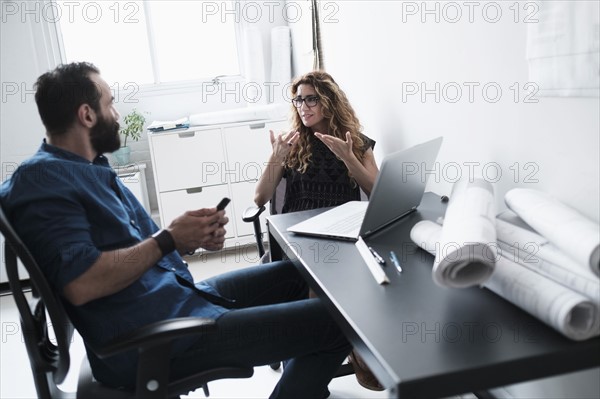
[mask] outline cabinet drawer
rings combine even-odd
[[[269,130],[273,130],[277,134],[287,127],[287,123],[283,121],[272,123],[258,122],[247,125],[232,127],[224,129],[224,136],[228,166],[227,174],[227,178],[229,182],[252,181],[257,181],[260,177],[267,161],[272,151],[272,147],[270,141]]]
[[[156,179],[158,184],[157,191],[162,192],[221,184],[225,182],[223,175],[224,163],[224,151],[220,129],[210,129],[212,130],[184,131],[178,133],[160,134],[152,137],[152,144],[154,155]]]
[[[165,227],[169,226],[173,219],[183,214],[185,211],[206,208],[215,207],[223,197],[231,197],[227,184],[216,186],[205,187],[200,190],[181,190],[168,192],[160,194],[160,199],[161,207],[160,211],[162,226]],[[226,238],[231,238],[235,236],[235,226],[236,222],[229,211],[230,222],[226,226],[227,231]]]

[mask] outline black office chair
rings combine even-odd
[[[56,293],[52,290],[33,257],[17,235],[0,206],[0,232],[5,238],[6,269],[11,290],[20,315],[24,339],[28,354],[38,397],[42,399],[74,397],[74,394],[61,391],[58,386],[65,380],[71,366],[70,345],[74,330]],[[137,349],[139,358],[135,391],[107,387],[93,379],[88,358],[84,356],[79,376],[76,397],[85,399],[106,398],[122,399],[129,398],[175,398],[201,387],[207,397],[209,395],[207,383],[214,380],[228,378],[250,378],[253,374],[253,368],[242,368],[236,367],[212,369],[177,380],[169,380],[169,356],[171,341],[185,336],[209,333],[217,329],[214,320],[189,317],[158,322],[144,327],[116,339],[95,353],[102,359],[132,349]],[[31,286],[31,300],[26,297],[27,289],[20,278],[16,259],[20,259],[29,275]],[[49,325],[55,335],[51,340]]]
[[[249,223],[253,223],[254,234],[260,259],[260,263],[264,263],[270,261],[269,255],[266,251],[264,245],[264,235],[261,224],[260,215],[266,210],[266,206],[260,206],[262,207],[253,206],[246,208],[242,215],[242,221]],[[285,194],[285,179],[281,179],[272,197],[268,203],[270,214],[273,215],[281,213],[283,205],[283,201]]]
[[[262,230],[260,215],[268,208],[264,205],[260,207],[256,206],[251,206],[245,209],[242,215],[242,220],[247,223],[253,223],[254,235],[260,259],[260,263],[264,263],[270,261],[269,255],[266,251],[264,245],[264,233]],[[285,195],[285,179],[282,179],[279,183],[273,195],[268,204],[270,215],[273,215],[281,213],[283,206],[283,202]],[[361,200],[368,200],[368,196],[360,189]]]

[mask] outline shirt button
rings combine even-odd
[[[176,271],[176,268],[175,269],[174,267],[170,269],[174,272]]]
[[[130,223],[135,226],[135,224],[136,224],[134,220],[131,220]]]

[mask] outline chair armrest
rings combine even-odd
[[[155,398],[178,397],[202,386],[206,395],[208,392],[207,383],[215,379],[228,378],[249,378],[253,373],[252,367],[224,367],[211,369],[193,373],[188,376],[175,380],[170,380],[170,361],[165,361],[171,354],[171,341],[187,336],[213,332],[218,330],[215,320],[211,319],[190,317],[166,320],[150,324],[116,338],[99,350],[95,350],[96,355],[102,359],[129,350],[137,350],[139,355],[134,394],[135,398],[151,399]]]
[[[264,205],[260,207],[254,206],[249,207],[243,212],[242,219],[245,222],[253,222],[258,219],[261,213],[265,211],[265,207]]]
[[[128,350],[152,347],[162,345],[175,339],[191,335],[196,335],[216,331],[217,327],[214,319],[201,318],[195,317],[187,317],[161,321],[144,326],[129,333],[117,337],[101,348],[94,348],[95,354],[102,359]]]

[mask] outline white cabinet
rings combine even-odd
[[[146,167],[146,163],[136,163],[123,167],[119,167],[115,168],[116,173],[123,183],[133,194],[149,213],[151,212],[150,207],[147,189],[145,171]]]
[[[159,193],[183,189],[191,189],[220,184],[224,183],[220,171],[223,165],[225,153],[223,145],[221,129],[212,129],[208,130],[188,130],[170,133],[158,133],[150,134],[151,151],[153,155],[154,172],[156,177],[156,186]]]
[[[254,204],[253,200],[256,183],[260,177],[271,152],[269,129],[278,132],[287,129],[287,123],[284,119],[275,121],[258,121],[197,127],[169,132],[148,133],[161,225],[168,226],[174,218],[189,210],[213,207],[224,197],[229,197],[232,201],[226,209],[230,222],[226,227],[227,231],[225,246],[227,248],[254,243],[253,227],[251,223],[244,223],[241,219],[243,211]]]

